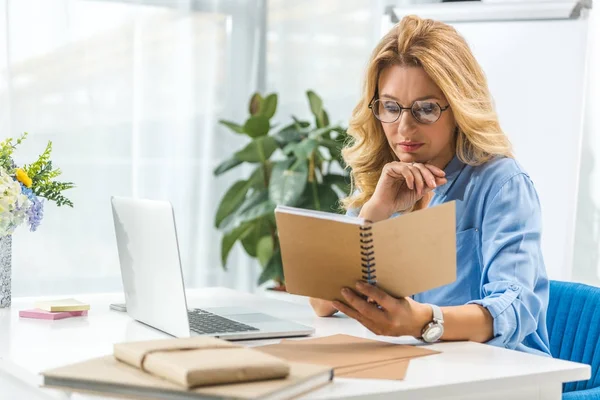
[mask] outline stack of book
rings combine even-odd
[[[62,299],[36,302],[33,309],[23,310],[19,311],[19,316],[23,318],[29,318],[53,320],[75,317],[87,316],[90,305],[69,297],[68,299]]]

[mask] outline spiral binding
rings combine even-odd
[[[361,260],[363,280],[370,284],[374,285],[377,283],[376,276],[374,249],[370,221],[367,221],[368,225],[364,226],[360,226]]]

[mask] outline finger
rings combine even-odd
[[[416,166],[412,165],[409,168],[413,175],[415,180],[415,185],[418,196],[421,196],[423,192],[424,187],[426,186],[420,171]]]
[[[386,165],[388,174],[393,177],[399,178],[403,178],[407,186],[410,190],[414,190],[414,186],[415,182],[414,176],[407,165],[399,162],[393,162],[395,163],[390,163]]]
[[[375,323],[359,313],[357,311],[338,301],[334,301],[332,306],[349,317],[356,320],[368,329],[376,334],[380,331]]]
[[[342,294],[344,298],[352,308],[364,316],[370,319],[376,319],[378,315],[380,315],[382,311],[374,303],[370,303],[359,296],[353,291],[347,288],[342,289]]]
[[[436,177],[436,184],[438,187],[443,185],[447,183],[447,179],[443,178],[440,178]],[[427,187],[424,191],[424,194],[428,193],[436,188]]]
[[[442,170],[434,165],[425,163],[424,166],[435,175],[439,177],[445,177],[445,171]]]
[[[385,309],[391,309],[395,304],[396,299],[391,296],[381,289],[373,285],[367,284],[363,282],[358,281],[356,285],[357,291],[362,294],[374,300],[374,301]]]
[[[437,185],[435,181],[435,178],[432,172],[422,164],[418,163],[415,163],[414,166],[418,169],[422,176],[424,181],[425,182],[427,186],[435,188]]]

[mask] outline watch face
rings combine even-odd
[[[443,327],[440,325],[431,325],[424,334],[423,337],[427,342],[431,342],[436,341],[442,336],[443,332]]]

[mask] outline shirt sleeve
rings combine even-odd
[[[469,304],[478,304],[486,308],[493,318],[493,338],[487,343],[503,347],[514,349],[530,334],[537,330],[538,323],[547,303],[543,297],[548,295],[543,285],[547,281],[545,267],[541,251],[541,210],[538,197],[532,182],[526,174],[517,174],[504,183],[485,208],[481,229],[482,241],[482,257],[483,261],[481,299],[469,302]]]

